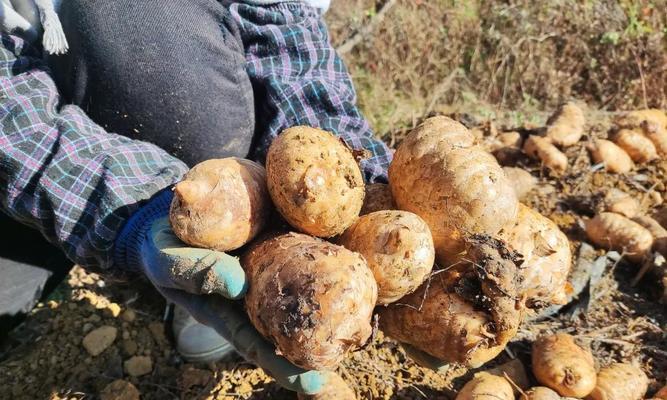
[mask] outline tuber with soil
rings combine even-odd
[[[484,372],[480,372],[474,375],[473,379],[466,383],[458,394],[455,400],[514,400],[514,395],[512,386],[506,379]]]
[[[642,400],[648,389],[649,381],[647,376],[639,367],[626,363],[614,363],[607,367],[601,369],[597,376],[597,382],[593,391],[587,396],[587,400]]]
[[[653,237],[649,231],[639,224],[619,214],[604,212],[596,215],[594,218],[585,221],[585,227],[586,233],[590,241],[597,245],[606,249],[619,251],[630,260],[634,262],[640,262],[650,251],[653,244]]]
[[[252,323],[259,332],[275,344],[279,353],[296,365],[308,369],[331,369],[348,353],[364,345],[371,334],[371,315],[377,300],[377,285],[370,270],[362,256],[344,248],[304,234],[287,233],[262,239],[252,245],[242,257],[241,263],[246,272],[250,284],[245,300],[246,309]]]

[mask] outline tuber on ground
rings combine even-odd
[[[184,180],[174,186],[174,197],[170,210],[170,220],[173,231],[183,241],[191,245],[223,251],[228,251],[236,249],[253,239],[266,225],[270,218],[272,207],[266,185],[266,173],[262,166],[252,161],[231,157],[229,158],[207,160],[196,165],[186,174]]]
[[[523,151],[531,158],[541,161],[542,165],[559,175],[564,173],[568,166],[568,160],[565,154],[560,151],[556,146],[552,144],[548,138],[532,135],[530,135],[523,145]]]
[[[609,172],[616,173],[627,173],[634,168],[634,163],[628,154],[621,148],[612,142],[604,139],[599,139],[588,145],[587,147],[595,163],[604,163],[605,167]]]
[[[667,127],[662,126],[651,122],[645,121],[641,126],[643,132],[649,140],[651,140],[655,147],[659,155],[663,156],[667,155]]]
[[[636,129],[622,129],[613,135],[613,141],[629,155],[634,162],[639,163],[645,163],[657,158],[658,157],[656,148],[653,142],[640,131]]]
[[[606,194],[604,200],[604,205],[605,211],[616,213],[627,217],[632,218],[639,214],[641,206],[640,204],[636,199],[620,189],[612,188]]]
[[[396,209],[389,185],[381,183],[367,184],[365,190],[365,196],[360,215],[364,215],[379,211]]]
[[[515,163],[520,158],[522,154],[521,150],[523,139],[520,133],[515,131],[501,132],[496,136],[484,142],[484,148],[493,155],[501,165],[506,165]]]
[[[373,273],[378,286],[378,297],[377,304],[384,305],[391,303],[416,290],[424,281],[433,268],[435,253],[431,233],[426,223],[415,214],[406,211],[390,210],[376,212],[360,217],[339,239],[338,243],[350,250],[359,253],[364,257]]]
[[[597,376],[597,382],[593,391],[587,396],[587,400],[642,400],[648,389],[649,380],[645,373],[639,368],[631,364],[625,363],[615,363],[605,368],[602,368]]]
[[[371,316],[377,300],[377,285],[363,257],[342,247],[303,234],[288,233],[262,239],[252,245],[242,257],[241,263],[249,279],[249,290],[245,298],[245,304],[250,320],[258,331],[276,345],[278,352],[294,364],[307,369],[331,369],[349,352],[363,346],[372,333]]]
[[[537,185],[538,179],[532,175],[527,171],[521,168],[513,167],[503,167],[503,171],[509,180],[516,193],[519,200],[525,199],[527,195],[531,192],[533,188]]]
[[[571,335],[562,333],[552,335],[544,335],[537,338],[532,347],[532,370],[538,382],[556,391],[562,396],[568,396],[582,398],[589,394],[596,386],[596,373],[593,356],[590,352],[577,345]]]
[[[508,379],[512,385],[516,394],[520,393],[520,390],[527,390],[530,386],[530,382],[525,368],[522,362],[518,359],[514,359],[486,371],[487,373]]]
[[[397,206],[401,209],[415,213],[426,221],[432,232],[438,261],[444,266],[456,262],[465,248],[465,236],[476,233],[496,234],[502,227],[516,218],[518,201],[510,182],[493,156],[473,144],[474,138],[462,124],[445,117],[436,117],[428,119],[409,134],[400,145],[389,168],[390,187]]]
[[[640,262],[650,251],[653,244],[653,237],[647,229],[635,222],[619,214],[604,212],[585,222],[585,229],[588,237],[594,244],[607,249],[620,251],[630,260],[634,262]]]
[[[646,122],[652,123],[663,128],[667,128],[667,116],[664,111],[657,109],[644,109],[621,113],[615,120],[615,122],[618,126],[630,128],[639,127]]]
[[[434,275],[415,292],[380,310],[380,326],[386,334],[400,342],[408,344],[445,362],[462,364],[469,367],[478,367],[497,356],[516,333],[523,313],[523,305],[518,292],[520,276],[517,270],[518,254],[507,249],[502,241],[493,239],[487,235],[474,235],[468,242],[466,258],[470,262]]]
[[[456,400],[514,400],[514,395],[512,386],[506,379],[484,372],[479,372],[474,375],[473,379],[466,383],[457,395]]]
[[[340,234],[356,220],[362,207],[364,195],[364,184],[361,172],[352,152],[340,139],[325,131],[308,127],[300,126],[286,129],[274,140],[269,149],[266,161],[268,189],[275,206],[288,223],[302,232],[321,237],[330,237]]]
[[[563,304],[567,301],[566,291],[567,279],[571,266],[572,257],[568,239],[554,222],[527,206],[520,204],[517,220],[500,231],[499,237],[508,243],[509,247],[522,255],[524,260],[519,272],[523,279],[520,286],[522,295],[526,295],[528,307],[550,304]]]
[[[326,375],[327,380],[324,389],[320,392],[314,395],[297,394],[298,400],[356,400],[356,394],[337,373],[327,371],[322,373]]]
[[[585,118],[583,110],[573,102],[568,102],[560,107],[558,111],[547,120],[547,125],[546,136],[550,139],[553,144],[564,147],[573,145],[579,141],[584,134]]]
[[[650,217],[646,216],[638,216],[632,219],[635,222],[647,229],[653,237],[653,242],[652,251],[660,253],[667,258],[667,230],[663,227],[654,219]]]
[[[654,399],[667,400],[667,385],[665,385],[659,390],[653,396]]]
[[[561,400],[562,398],[558,393],[547,387],[541,386],[537,386],[539,387],[534,387],[530,389],[521,396],[521,400]]]

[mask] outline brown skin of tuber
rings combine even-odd
[[[667,400],[667,384],[658,391],[653,396],[654,399]]]
[[[620,129],[613,137],[613,141],[629,155],[634,162],[639,163],[645,163],[655,159],[658,157],[656,148],[652,141],[647,137],[638,129]]]
[[[623,174],[628,172],[634,168],[634,163],[628,154],[621,148],[612,142],[607,140],[600,139],[589,145],[587,147],[595,163],[604,163],[607,170],[612,173],[619,173]]]
[[[516,333],[522,317],[523,304],[518,294],[519,278],[516,263],[519,255],[508,250],[502,242],[483,235],[476,235],[469,240],[467,257],[471,264],[458,266],[453,273],[438,273],[413,293],[379,311],[381,329],[389,336],[400,342],[408,344],[445,362],[462,364],[468,367],[478,367],[497,356]]]
[[[433,268],[435,253],[432,237],[429,229],[425,222],[415,214],[404,211],[391,210],[375,212],[361,217],[339,238],[338,243],[348,249],[358,253],[364,257],[373,273],[378,286],[378,305],[387,305],[416,290],[424,281]]]
[[[650,232],[653,237],[653,242],[652,251],[660,253],[667,258],[667,229],[663,228],[656,220],[650,217],[646,216],[638,216],[632,219],[632,220],[645,228]]]
[[[526,296],[529,307],[551,304],[564,304],[567,300],[566,289],[567,279],[571,266],[572,256],[568,239],[556,224],[536,211],[520,203],[518,216],[516,222],[501,230],[499,237],[508,243],[509,247],[521,254],[525,260],[519,270],[522,277],[521,293]]]
[[[312,395],[298,394],[297,396],[298,400],[356,400],[357,398],[355,393],[339,375],[333,372],[321,372],[326,375],[327,381],[323,390],[316,394]]]
[[[515,394],[521,393],[518,390],[526,390],[530,387],[530,382],[525,368],[522,362],[518,359],[514,359],[489,370],[485,371],[493,375],[507,379],[512,384]]]
[[[277,209],[290,225],[302,232],[319,237],[330,237],[340,234],[356,220],[362,207],[364,195],[364,184],[362,175],[352,152],[335,136],[325,131],[308,127],[300,126],[286,129],[274,140],[269,149],[266,162],[268,190]]]
[[[245,298],[245,306],[251,322],[260,333],[276,345],[277,352],[294,364],[306,369],[329,370],[343,359],[346,354],[364,345],[372,333],[371,320],[372,312],[377,300],[377,285],[363,257],[342,247],[303,234],[287,233],[258,241],[242,256],[241,263],[249,279],[249,290]]]
[[[514,400],[514,396],[513,389],[510,383],[504,378],[489,374],[485,372],[480,372],[475,375],[461,390],[455,399],[458,400]]]
[[[574,103],[570,102],[561,106],[557,112],[550,118],[547,124],[546,136],[550,139],[552,143],[559,146],[566,147],[576,144],[580,140],[584,133],[585,121],[584,111]]]
[[[586,398],[588,400],[641,400],[647,392],[649,381],[645,373],[639,368],[631,364],[623,363],[616,363],[601,369],[597,376],[597,382],[595,388]]]
[[[567,170],[568,164],[568,160],[566,156],[552,144],[548,138],[532,135],[524,142],[523,150],[529,157],[541,161],[541,164],[558,175],[562,174]]]
[[[589,351],[582,348],[576,344],[572,336],[564,333],[552,335],[545,335],[540,337],[533,343],[532,352],[532,366],[533,372],[538,382],[556,391],[562,396],[568,396],[582,398],[589,394],[596,386],[596,374],[593,356]]]
[[[360,214],[362,216],[376,211],[393,210],[397,208],[392,197],[390,188],[388,184],[378,183],[365,185],[365,196],[362,208]]]
[[[534,387],[529,390],[521,396],[521,400],[561,400],[562,398],[558,393],[547,387],[539,386],[538,387]]]
[[[639,127],[645,122],[653,123],[660,127],[667,128],[667,116],[664,111],[657,109],[645,109],[643,110],[638,110],[622,113],[615,119],[615,123],[620,127],[632,128]]]
[[[631,218],[635,217],[640,211],[641,205],[637,200],[628,194],[616,188],[612,188],[607,193],[604,200],[605,211],[616,213]]]
[[[502,227],[516,218],[518,202],[511,184],[494,158],[479,147],[473,145],[474,138],[463,125],[445,117],[435,117],[428,119],[409,134],[400,145],[389,168],[389,178],[391,191],[398,208],[415,213],[426,221],[432,231],[438,262],[444,266],[457,262],[465,247],[465,237],[473,233],[496,234]]]
[[[590,241],[599,246],[604,248],[621,252],[630,260],[634,262],[640,262],[650,251],[653,244],[653,237],[647,229],[627,218],[619,214],[604,212],[597,215],[593,218],[585,222],[585,227],[587,235]]]
[[[643,132],[649,140],[651,140],[655,147],[658,154],[662,156],[667,155],[667,128],[651,122],[645,121],[641,126]]]
[[[232,157],[231,158],[207,160],[194,166],[186,175],[184,180],[174,186],[174,197],[170,210],[170,220],[173,231],[182,241],[191,245],[223,251],[229,251],[239,248],[254,238],[268,223],[273,208],[266,187],[266,173],[262,166],[252,161]]]
[[[503,167],[503,171],[509,180],[516,193],[519,200],[525,199],[527,196],[537,184],[538,180],[537,178],[533,176],[527,171],[521,168],[513,167]]]

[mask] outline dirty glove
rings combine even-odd
[[[295,366],[276,354],[275,348],[260,335],[250,323],[240,304],[232,301],[243,297],[247,289],[247,281],[238,259],[221,252],[199,248],[188,247],[175,236],[169,224],[168,215],[173,193],[170,189],[165,189],[156,195],[131,216],[116,239],[116,264],[121,268],[143,272],[165,298],[184,308],[198,321],[211,327],[232,344],[241,356],[263,368],[284,387],[297,392],[313,394],[319,392],[327,381],[324,375],[316,371],[306,371]]]

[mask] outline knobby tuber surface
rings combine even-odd
[[[340,139],[325,131],[308,127],[299,126],[285,130],[274,140],[269,149],[266,161],[268,189],[275,206],[288,223],[302,232],[321,237],[331,237],[341,233],[355,221],[362,207],[364,195],[364,183],[361,172],[352,152]]]
[[[246,308],[251,321],[257,330],[275,344],[278,352],[294,364],[307,369],[331,369],[349,352],[363,346],[371,334],[371,315],[377,300],[377,285],[363,257],[342,247],[303,234],[288,233],[258,241],[243,256],[241,262],[249,279],[249,290],[245,298]]]
[[[414,291],[424,282],[433,267],[435,255],[432,237],[429,229],[425,222],[415,214],[405,211],[390,210],[375,212],[361,217],[339,238],[339,243],[350,250],[359,253],[364,257],[373,273],[378,286],[378,304],[389,304]]]
[[[266,185],[266,174],[263,166],[251,161],[232,157],[228,158],[207,160],[194,166],[186,175],[184,180],[174,186],[174,196],[170,211],[170,220],[173,231],[181,240],[190,245],[224,251],[237,249],[254,238],[266,225],[269,220],[272,208]]]
[[[499,237],[507,242],[510,248],[521,254],[524,260],[519,269],[522,279],[520,292],[527,297],[528,306],[539,306],[551,304],[563,304],[567,301],[566,290],[567,279],[571,266],[572,258],[569,241],[565,235],[554,222],[527,206],[520,204],[517,221],[500,231]]]
[[[556,391],[562,396],[568,396],[582,398],[589,394],[594,388],[596,384],[596,374],[593,356],[589,351],[577,345],[572,336],[564,333],[540,336],[532,345],[532,369],[537,380],[542,384]]]
[[[469,240],[466,258],[470,263],[447,272],[436,274],[415,292],[380,310],[380,325],[384,332],[400,342],[409,344],[416,348],[448,363],[457,363],[476,368],[497,356],[516,333],[522,316],[523,304],[518,294],[520,278],[516,263],[519,256],[505,247],[504,243],[485,235],[475,235]]]
[[[595,387],[591,393],[587,397],[588,400],[642,400],[648,389],[649,380],[646,375],[639,367],[626,363],[614,363],[607,367],[601,369],[597,376],[597,382]]]
[[[432,232],[438,261],[444,266],[456,262],[465,248],[465,237],[474,233],[496,234],[502,227],[516,218],[518,200],[510,182],[493,156],[474,145],[474,138],[463,125],[445,117],[435,117],[427,120],[410,133],[400,145],[389,168],[389,178],[391,191],[398,208],[415,213],[426,221]]]

